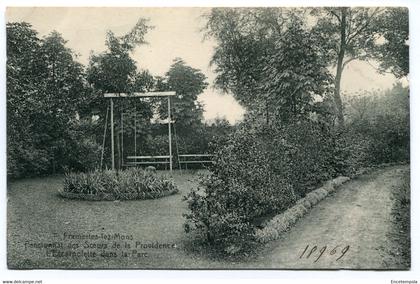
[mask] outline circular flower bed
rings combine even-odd
[[[134,168],[118,172],[109,170],[105,171],[97,171],[86,173],[70,173],[65,176],[63,189],[59,190],[59,194],[65,198],[90,200],[94,201],[105,200],[120,200],[143,199],[155,199],[177,193],[178,189],[172,180],[163,176],[159,176],[152,172]]]

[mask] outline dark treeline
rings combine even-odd
[[[139,70],[131,57],[131,53],[135,47],[144,43],[144,36],[151,28],[146,20],[140,19],[134,28],[122,37],[117,37],[109,31],[106,38],[107,51],[91,55],[88,66],[84,66],[77,61],[77,55],[66,46],[66,40],[58,33],[54,31],[42,39],[29,23],[7,23],[7,90],[8,176],[14,178],[42,175],[72,171],[86,171],[99,168],[100,164],[106,115],[110,102],[102,97],[105,92],[176,91],[177,95],[172,100],[172,117],[176,131],[173,147],[181,153],[205,153],[209,151],[208,146],[213,137],[226,132],[231,127],[228,122],[222,119],[209,124],[203,122],[203,106],[197,101],[197,97],[207,87],[206,78],[202,72],[189,66],[181,58],[176,58],[164,77],[154,76],[146,70]],[[115,99],[116,160],[121,162],[121,155],[131,155],[168,154],[168,143],[167,126],[158,122],[167,118],[167,107],[166,100]],[[104,154],[103,168],[110,167],[110,154],[109,119],[108,117]],[[134,149],[134,132],[137,133],[137,150]],[[123,123],[124,133],[122,131],[121,114],[124,113]]]

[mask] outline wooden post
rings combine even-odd
[[[169,159],[170,173],[172,173],[172,145],[171,128],[171,109],[170,100],[170,96],[168,96],[168,126],[169,144]]]
[[[137,108],[135,103],[135,113],[134,130],[134,151],[136,157],[137,155]]]
[[[105,148],[105,144],[107,131],[107,126],[109,111],[109,105],[107,106],[106,115],[104,128],[104,132],[102,146],[101,156],[100,163],[100,170],[102,170],[103,161]]]
[[[114,147],[114,119],[113,108],[114,110],[113,104],[113,100],[111,97],[111,109],[110,118],[111,136],[111,158],[112,164],[111,169],[114,170],[115,170],[115,164]]]
[[[120,164],[121,166],[121,170],[124,164],[124,133],[124,124],[123,126],[124,112],[123,114],[124,109],[122,107],[121,112],[121,160],[120,158],[121,162]]]

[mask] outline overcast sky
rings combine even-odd
[[[140,68],[147,69],[154,75],[163,75],[169,68],[174,58],[179,57],[183,58],[188,65],[201,70],[207,77],[210,85],[199,98],[204,103],[205,119],[212,119],[216,117],[225,117],[231,122],[240,119],[244,111],[232,96],[223,94],[211,87],[215,76],[209,64],[215,43],[210,40],[203,40],[203,35],[200,31],[204,23],[201,15],[209,11],[207,8],[9,8],[6,15],[7,21],[25,21],[31,23],[41,36],[47,35],[54,30],[59,31],[68,42],[67,46],[80,55],[78,59],[82,64],[87,64],[90,52],[98,53],[105,50],[105,37],[108,30],[112,31],[117,35],[123,35],[132,28],[140,17],[150,18],[150,24],[155,27],[146,36],[146,40],[149,44],[137,48],[133,55]],[[360,90],[383,89],[389,88],[396,80],[394,76],[389,74],[383,75],[378,74],[372,66],[366,63],[354,61],[345,68],[342,81],[342,90],[346,92],[356,92]]]

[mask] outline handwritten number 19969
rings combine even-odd
[[[309,245],[307,245],[302,253],[299,258],[301,259],[304,258],[305,254],[307,259],[312,256],[316,257],[315,261],[313,262],[317,262],[326,252],[331,256],[335,255],[340,248],[340,246],[338,246],[334,247],[331,251],[327,252],[327,246],[320,247],[319,251],[317,246],[313,246],[309,251]],[[339,252],[341,255],[335,260],[337,261],[341,259],[347,253],[351,246],[347,245],[342,248]]]

